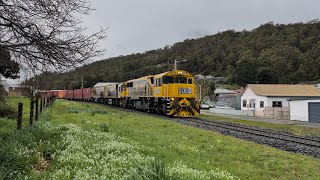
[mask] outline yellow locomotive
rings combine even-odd
[[[194,76],[190,73],[186,71],[182,70],[174,70],[159,74],[147,76],[127,81],[120,84],[118,89],[119,93],[119,105],[123,107],[132,108],[143,110],[150,112],[155,112],[165,114],[169,116],[178,117],[187,117],[199,115],[200,111],[200,90],[198,86],[194,84]]]

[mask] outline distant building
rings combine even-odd
[[[320,122],[320,90],[313,85],[301,85],[279,84],[248,84],[244,92],[241,97],[241,110],[254,110],[255,116],[268,118],[279,119],[285,119],[306,121],[313,122]]]
[[[225,105],[229,107],[237,109],[241,109],[241,93],[239,93],[233,90],[224,89],[220,88],[217,88],[214,93],[216,97],[216,104]]]
[[[242,94],[244,92],[244,88],[243,87],[239,88],[241,89],[231,90],[239,94]]]
[[[25,95],[26,90],[27,89],[19,84],[10,84],[5,88],[7,88],[8,96],[21,96]]]
[[[4,88],[7,93],[9,89],[8,90],[8,85],[6,80],[1,80],[0,82],[0,86],[1,84]]]

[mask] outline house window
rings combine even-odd
[[[247,100],[243,100],[243,107],[246,107],[247,103]]]
[[[264,108],[264,101],[260,101],[260,108]]]
[[[282,107],[282,101],[272,101],[272,107]]]

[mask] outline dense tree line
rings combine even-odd
[[[85,86],[91,86],[97,82],[106,81],[112,81],[117,82],[139,77],[146,75],[160,73],[172,69],[174,59],[187,59],[187,62],[179,64],[179,68],[198,74],[218,76],[226,76],[226,83],[242,85],[243,86],[249,83],[298,83],[308,81],[319,81],[320,77],[320,23],[317,19],[307,23],[283,24],[274,24],[271,22],[263,25],[251,31],[244,30],[240,32],[229,30],[212,35],[197,39],[189,39],[160,49],[124,56],[117,57],[99,61],[76,69],[64,74],[55,74],[56,83],[54,88],[79,88],[81,84],[81,76],[83,77]]]

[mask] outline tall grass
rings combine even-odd
[[[0,179],[16,179],[26,174],[30,174],[34,167],[45,154],[42,152],[53,152],[57,147],[53,144],[56,144],[59,132],[44,128],[38,124],[33,127],[26,127],[19,131],[14,130],[6,135],[1,137],[0,142]],[[44,120],[47,117],[46,112],[41,116],[40,120]]]
[[[5,117],[9,118],[13,118],[17,116],[17,112],[15,108],[5,101],[0,101],[0,118],[4,118]]]
[[[0,179],[138,179],[144,180],[149,179],[168,179],[172,180],[177,179],[198,179],[199,176],[202,179],[212,179],[211,172],[195,170],[182,164],[178,164],[173,166],[168,166],[159,158],[144,154],[140,150],[145,148],[134,142],[129,142],[125,139],[109,132],[110,124],[103,123],[95,124],[94,119],[104,117],[104,116],[91,117],[90,113],[85,112],[85,116],[81,114],[81,118],[88,119],[85,126],[81,126],[82,122],[78,121],[78,124],[70,123],[75,121],[68,121],[74,117],[79,117],[79,114],[66,112],[65,121],[70,122],[65,124],[61,123],[55,124],[52,113],[55,112],[55,108],[60,109],[59,104],[41,114],[40,120],[31,128],[25,128],[21,131],[14,131],[0,141],[3,146],[0,146]],[[219,179],[233,179],[233,175],[227,174]],[[95,128],[98,124],[101,128]],[[215,171],[215,173],[220,173],[220,171]]]

